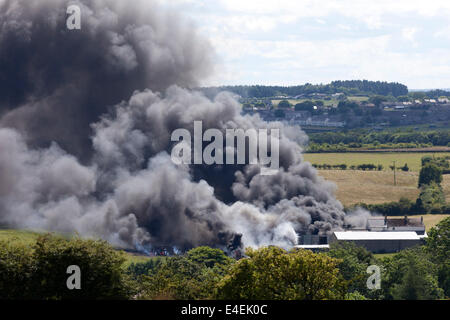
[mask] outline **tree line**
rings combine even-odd
[[[359,129],[355,130],[332,132],[313,133],[309,134],[310,142],[317,144],[342,144],[354,148],[361,147],[365,144],[379,145],[388,143],[392,144],[411,143],[416,145],[423,144],[429,144],[433,146],[448,146],[450,142],[450,129],[422,131],[418,130],[395,130],[397,131],[389,130],[376,131],[367,129]]]
[[[348,94],[368,94],[400,96],[409,94],[407,86],[399,83],[393,82],[358,80],[347,80],[345,81],[334,81],[328,84],[313,84],[307,83],[303,85],[291,86],[274,86],[252,85],[245,85],[210,87],[199,88],[199,90],[210,96],[215,96],[218,92],[227,91],[237,94],[245,98],[262,98],[273,97],[282,95],[293,96],[316,93],[329,94],[341,93]]]
[[[333,164],[335,165],[327,164],[312,164],[313,167],[319,169],[329,170],[333,169],[344,170],[350,169],[351,170],[374,171],[382,171],[383,169],[383,165],[379,164],[378,165],[372,164],[368,163],[370,164],[366,164],[352,165],[348,166],[347,164]],[[405,163],[405,171],[408,171],[409,169]]]
[[[211,299],[284,300],[301,300],[344,299],[353,300],[376,299],[441,299],[450,295],[450,265],[448,253],[450,249],[450,218],[446,218],[430,231],[425,245],[403,251],[391,257],[379,259],[363,248],[350,243],[340,242],[331,244],[329,252],[317,253],[303,249],[286,250],[273,246],[256,249],[247,249],[244,257],[238,260],[232,259],[219,249],[200,247],[192,249],[182,255],[152,258],[145,262],[134,263],[124,268],[124,253],[113,249],[110,245],[103,241],[75,239],[70,240],[48,235],[40,237],[32,247],[16,242],[0,241],[0,299],[40,299],[49,300],[72,299],[162,299],[199,300]],[[70,265],[79,265],[81,272],[81,290],[68,290],[66,286],[66,268]],[[368,275],[366,271],[369,265],[378,265],[381,270],[381,290],[369,290],[366,284]]]

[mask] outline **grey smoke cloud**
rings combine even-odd
[[[213,53],[207,41],[197,35],[195,29],[177,15],[157,6],[153,1],[139,1],[127,6],[125,1],[91,0],[73,1],[82,7],[82,29],[78,34],[65,31],[65,3],[56,0],[20,1],[0,0],[0,176],[0,224],[11,226],[80,233],[85,236],[101,237],[121,247],[133,247],[138,244],[184,248],[200,245],[224,247],[241,235],[244,246],[280,245],[287,248],[298,243],[296,232],[326,233],[344,226],[345,216],[342,205],[334,198],[334,186],[317,176],[316,170],[302,159],[302,147],[308,138],[299,127],[284,125],[278,122],[266,123],[257,116],[242,115],[240,105],[230,93],[219,93],[213,100],[191,89],[212,70]],[[173,147],[170,134],[177,128],[185,128],[193,135],[194,121],[202,121],[203,129],[280,129],[280,171],[272,176],[260,176],[260,165],[174,165],[169,156]]]
[[[2,126],[13,127],[27,134],[27,141],[34,146],[47,147],[49,141],[55,141],[65,149],[84,159],[88,158],[90,147],[91,124],[111,106],[128,99],[135,90],[151,89],[157,91],[162,91],[174,84],[184,87],[197,86],[199,80],[211,73],[213,54],[208,42],[199,37],[194,27],[177,14],[158,6],[155,1],[136,0],[132,4],[119,0],[95,0],[69,1],[82,9],[82,30],[73,31],[66,29],[66,10],[68,2],[59,0],[1,0],[0,5],[0,84],[0,111]]]

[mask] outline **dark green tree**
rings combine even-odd
[[[408,257],[408,266],[404,275],[400,283],[395,285],[394,286],[391,291],[392,295],[395,300],[428,300],[436,297],[432,295],[428,286],[427,280],[420,274],[420,270],[417,264],[412,257]]]
[[[222,272],[224,271],[216,266],[211,268],[205,266],[204,262],[198,263],[193,261],[184,256],[177,256],[165,259],[161,265],[149,275],[145,275],[141,277],[141,283],[140,298],[145,299],[173,299],[182,300],[209,299],[213,297],[217,283],[222,279]]]
[[[234,260],[226,255],[222,250],[218,249],[211,248],[209,247],[203,246],[199,247],[189,250],[186,254],[186,258],[191,261],[205,266],[206,267],[211,268],[218,267],[222,269],[225,269],[231,265],[234,261]]]
[[[0,300],[9,299],[29,299],[33,298],[33,289],[31,280],[33,275],[34,267],[34,262],[32,253],[32,249],[28,246],[16,241],[0,241]]]
[[[314,103],[312,101],[306,100],[306,101],[299,103],[295,105],[295,110],[298,111],[306,111],[313,112]]]
[[[367,289],[366,281],[369,276],[366,271],[369,265],[376,264],[376,261],[372,253],[368,251],[364,248],[348,242],[336,242],[330,245],[330,250],[327,254],[334,258],[339,259],[339,263],[337,266],[344,279],[348,281],[348,292],[351,293],[357,292],[367,297],[373,298],[377,298],[380,292],[373,291]]]
[[[116,250],[105,241],[100,241],[76,239],[68,240],[52,236],[41,236],[37,241],[33,248],[34,269],[32,278],[34,298],[41,299],[127,299],[135,293],[133,284],[121,267],[125,261],[124,253]],[[67,269],[71,264],[79,267],[81,271],[81,290],[69,290],[66,285],[68,276]]]
[[[421,186],[421,191],[418,198],[416,202],[416,206],[424,211],[428,213],[440,212],[442,207],[445,205],[445,195],[443,191],[442,187],[433,181],[429,184]]]
[[[240,260],[233,265],[229,273],[218,285],[218,298],[229,299],[251,299],[311,300],[320,299],[341,299],[345,296],[346,288],[346,283],[337,269],[338,260],[322,254],[316,254],[308,250],[294,250],[289,252],[277,247],[267,247],[256,250],[248,249],[245,254],[249,257]]]
[[[280,118],[284,118],[285,116],[285,112],[283,110],[279,109],[276,109],[274,113],[275,117]]]
[[[428,185],[432,182],[436,182],[434,183],[439,184],[442,182],[442,171],[439,167],[432,163],[427,163],[422,168],[419,175],[419,184],[418,182],[419,187],[423,186],[424,185]]]
[[[441,221],[434,227],[429,231],[428,236],[426,240],[426,247],[428,251],[431,255],[433,261],[439,266],[438,277],[439,283],[441,288],[443,288],[446,296],[450,298],[450,228],[450,216]]]
[[[444,297],[443,290],[439,287],[438,278],[438,269],[437,264],[433,263],[431,255],[427,251],[424,246],[414,248],[402,251],[391,257],[383,258],[382,263],[383,267],[382,288],[385,298],[390,299],[408,300],[411,299],[440,299]]]
[[[287,109],[291,108],[291,103],[290,105],[289,101],[285,100],[281,100],[278,105],[278,108],[282,108]]]
[[[75,239],[69,240],[49,235],[39,237],[33,246],[26,246],[15,243],[6,243],[0,242],[0,299],[24,299],[47,300],[74,299],[128,299],[136,293],[135,283],[126,275],[122,268],[125,259],[123,253],[114,249],[106,242],[100,241]],[[70,275],[67,272],[68,267],[73,265],[78,266],[81,272],[81,290],[69,290],[67,286],[67,280]]]

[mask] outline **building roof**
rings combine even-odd
[[[403,232],[382,232],[360,231],[346,231],[342,232],[334,232],[334,234],[338,240],[417,240],[421,239],[416,232],[411,232],[407,231]]]
[[[421,219],[422,218],[409,218],[411,217],[403,218],[389,218],[376,217],[368,219],[367,224],[369,228],[383,227],[385,226],[389,228],[396,227],[424,227],[424,225]]]
[[[312,249],[329,249],[329,245],[327,244],[323,244],[321,245],[296,245],[295,248]]]
[[[367,222],[369,227],[384,227],[385,225],[385,219],[383,218],[371,218],[370,220],[369,218]]]
[[[408,219],[403,218],[399,219],[400,218],[395,218],[393,219],[388,219],[387,222],[387,226],[389,227],[393,227],[408,226],[419,227],[423,226],[423,223],[422,223],[420,218],[406,218]]]

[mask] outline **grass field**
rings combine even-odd
[[[0,241],[17,242],[18,242],[25,245],[30,245],[34,244],[37,238],[40,234],[40,233],[30,231],[14,230],[0,230]]]
[[[428,155],[431,156],[450,156],[450,153],[423,153],[415,152],[417,153],[398,152],[396,153],[308,153],[304,154],[305,160],[315,164],[340,164],[355,165],[367,163],[372,163],[376,165],[380,164],[384,166],[384,170],[390,170],[389,166],[393,165],[393,161],[396,161],[397,167],[402,167],[406,162],[411,171],[420,171],[421,165],[421,158]]]
[[[423,215],[424,221],[426,228],[427,233],[428,231],[442,220],[447,217],[450,217],[450,215],[440,214],[435,214],[437,215],[431,214],[427,214],[429,215]]]
[[[321,100],[319,99],[288,99],[289,103],[293,105],[294,106],[299,103],[306,101],[312,101]],[[332,100],[322,100],[325,106],[330,107],[328,106],[336,105],[340,102],[339,101],[335,99],[330,99]],[[275,106],[278,106],[279,102],[283,100],[272,100],[272,104]]]
[[[388,171],[379,171],[337,170],[319,170],[319,175],[329,181],[333,182],[337,185],[336,196],[344,205],[350,205],[361,202],[369,204],[374,204],[394,201],[398,201],[402,197],[406,197],[412,201],[416,200],[419,194],[419,189],[417,188],[418,176],[418,172],[396,172],[397,185],[394,185],[393,173]],[[444,175],[442,185],[447,202],[450,202],[450,175]]]
[[[328,107],[333,105],[337,105],[340,101],[336,99],[324,100],[319,98],[315,99],[316,98],[311,98],[309,99],[288,99],[289,103],[290,103],[294,106],[299,103],[306,101],[314,101],[318,100],[323,101],[324,105]],[[357,102],[361,102],[368,101],[370,97],[364,96],[350,96],[349,95],[348,100]],[[279,102],[283,100],[279,99],[273,99],[275,100],[271,100],[274,106],[278,106]]]
[[[368,96],[350,96],[347,98],[351,101],[362,102],[370,100]]]
[[[46,232],[41,232],[22,230],[0,229],[0,241],[17,242],[26,245],[31,246],[35,243],[37,238],[41,235],[48,233]],[[134,254],[133,253],[125,252],[127,261],[124,264],[124,268],[128,267],[131,263],[144,262],[151,258],[148,257]],[[67,235],[63,235],[52,233],[52,235],[59,236],[66,238],[71,238]]]
[[[402,196],[414,201],[418,198],[419,192],[417,187],[418,173],[414,172],[397,172],[397,185],[394,186],[393,172],[383,171],[369,171],[347,170],[319,170],[319,175],[329,181],[334,182],[337,186],[336,195],[337,199],[341,201],[346,206],[361,202],[372,204],[394,201],[398,201]]]

